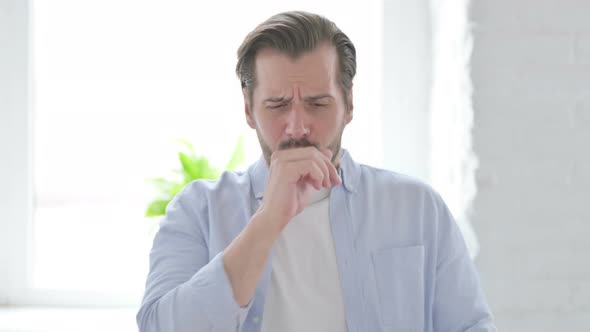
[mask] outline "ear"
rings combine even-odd
[[[256,129],[256,124],[252,110],[251,104],[250,103],[250,99],[246,88],[243,88],[242,91],[244,100],[244,104],[246,120],[248,124],[252,129]]]
[[[345,115],[345,124],[347,124],[351,122],[353,118],[353,108],[354,110],[353,98],[352,85],[347,96],[348,109]]]

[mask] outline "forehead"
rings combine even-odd
[[[323,43],[310,52],[303,53],[300,57],[294,58],[281,51],[269,48],[262,49],[258,53],[255,60],[256,76],[257,85],[256,90],[265,95],[272,94],[283,94],[287,93],[286,89],[291,89],[294,83],[306,92],[312,93],[333,88],[337,78],[338,59],[335,47],[327,43]]]

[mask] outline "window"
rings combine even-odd
[[[351,37],[358,50],[358,72],[355,82],[355,116],[344,135],[343,144],[358,161],[409,173],[433,182],[463,221],[474,191],[463,197],[461,186],[472,184],[472,168],[450,182],[444,177],[463,166],[459,164],[430,164],[430,158],[445,155],[447,140],[431,146],[428,136],[449,138],[454,132],[466,144],[452,154],[473,161],[466,133],[470,125],[469,91],[451,91],[453,98],[446,98],[444,82],[450,80],[464,87],[467,60],[461,52],[469,49],[455,36],[467,30],[463,5],[445,6],[438,2],[397,3],[376,1],[298,1],[286,4],[268,0],[226,3],[182,1],[154,2],[131,0],[103,1],[77,0],[29,1],[9,0],[0,5],[0,185],[0,304],[122,306],[138,304],[148,268],[148,252],[158,221],[144,218],[142,213],[153,194],[146,178],[165,175],[176,166],[176,137],[192,141],[199,152],[223,168],[239,135],[244,133],[246,158],[243,168],[260,156],[255,134],[245,124],[239,83],[234,73],[236,49],[248,31],[270,15],[283,10],[303,9],[328,15]],[[451,125],[435,128],[434,110],[450,109],[457,101],[462,107],[460,131]],[[444,57],[458,53],[461,57]]]
[[[31,4],[15,1],[17,26],[22,29],[16,34],[10,55],[20,66],[10,70],[23,80],[13,87],[28,92],[18,96],[22,106],[11,104],[10,113],[3,118],[14,122],[0,122],[0,130],[7,130],[0,148],[9,153],[11,163],[4,166],[9,187],[15,189],[6,208],[9,214],[2,224],[6,240],[1,248],[9,250],[6,260],[10,273],[0,278],[6,286],[0,289],[0,301],[13,304],[106,305],[136,305],[140,300],[148,267],[148,253],[158,222],[142,216],[153,193],[145,179],[165,175],[176,166],[176,138],[187,139],[216,166],[224,167],[240,133],[245,137],[246,166],[260,156],[255,133],[245,126],[241,93],[234,73],[235,53],[242,39],[255,25],[278,11],[300,8],[326,14],[350,36],[358,50],[358,75],[355,81],[355,119],[345,132],[343,143],[359,161],[381,166],[383,157],[380,131],[381,89],[381,10],[379,2],[299,1],[288,4],[265,1],[233,2],[229,11],[227,3],[174,1],[154,2],[127,0],[92,1],[86,0],[38,0]],[[29,39],[29,46],[17,43]]]
[[[470,254],[474,258],[478,251],[478,242],[470,223],[471,204],[476,195],[475,174],[477,159],[472,149],[471,134],[473,119],[470,72],[471,33],[468,18],[469,0],[452,1],[440,0],[423,1],[384,1],[384,81],[383,118],[384,163],[386,168],[417,177],[431,184],[441,195],[454,215],[466,241]]]

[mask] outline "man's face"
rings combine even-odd
[[[325,42],[312,51],[305,53],[296,59],[271,48],[259,50],[255,62],[257,83],[250,102],[248,94],[244,89],[245,108],[247,121],[250,127],[255,129],[267,164],[270,164],[270,158],[273,152],[282,149],[314,145],[318,148],[329,148],[333,154],[333,163],[338,164],[342,132],[344,128],[352,119],[352,92],[348,98],[348,110],[338,79],[338,58],[335,48]]]

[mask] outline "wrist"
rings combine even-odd
[[[266,237],[271,238],[273,242],[279,237],[283,229],[287,222],[284,222],[265,209],[262,207],[253,215],[251,222],[254,227]]]

